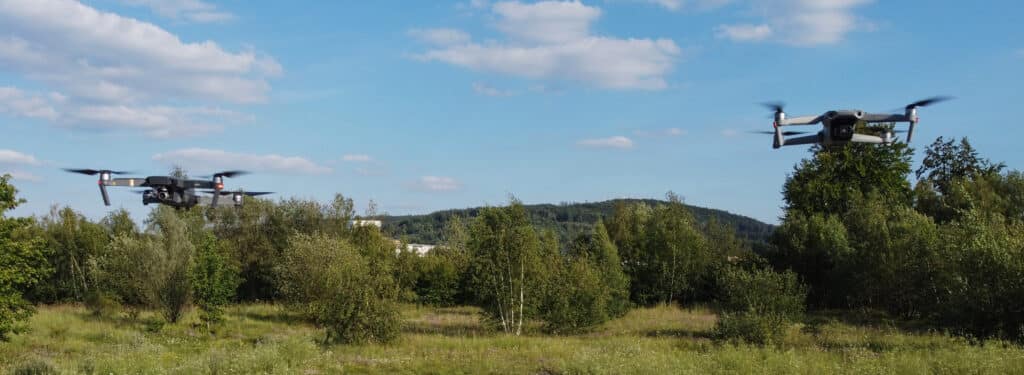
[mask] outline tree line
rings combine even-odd
[[[925,158],[910,184],[912,151],[904,143],[883,147],[856,144],[832,149],[815,148],[811,157],[799,163],[784,185],[785,215],[766,243],[754,243],[737,235],[735,227],[714,217],[701,221],[679,196],[669,193],[664,201],[619,201],[589,229],[567,238],[550,227],[537,225],[528,208],[513,198],[507,206],[479,208],[472,217],[446,217],[435,249],[421,257],[373,226],[348,225],[357,216],[351,200],[339,195],[330,203],[293,199],[274,201],[248,198],[242,208],[175,210],[160,206],[153,210],[141,228],[121,209],[94,223],[66,206],[39,218],[0,218],[0,338],[17,331],[36,303],[81,302],[96,314],[121,313],[136,317],[141,309],[157,309],[167,323],[175,323],[190,306],[198,309],[200,318],[213,333],[227,303],[271,301],[324,330],[324,342],[389,342],[400,335],[399,303],[480,306],[486,325],[515,336],[534,329],[558,335],[585,332],[638,306],[710,304],[720,311],[716,332],[723,339],[762,343],[774,342],[808,309],[875,309],[964,335],[1019,339],[1024,328],[1024,281],[1024,175],[982,158],[968,142],[939,139],[927,149]],[[11,210],[20,202],[7,177],[0,180],[0,209]]]

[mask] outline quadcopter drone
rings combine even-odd
[[[862,122],[867,124],[909,122],[906,141],[910,143],[916,123],[918,123],[917,108],[926,106],[939,102],[951,99],[950,97],[934,97],[912,103],[904,107],[904,114],[880,114],[870,113],[860,110],[832,110],[820,115],[803,116],[787,118],[782,103],[765,103],[764,105],[775,111],[774,115],[773,132],[764,131],[757,133],[774,134],[773,148],[777,149],[783,146],[811,144],[819,144],[825,147],[850,143],[890,144],[895,141],[893,133],[904,133],[900,130],[883,130],[880,135],[874,135],[855,133],[855,129],[858,123]],[[783,131],[782,126],[810,125],[821,124],[823,129],[816,134],[785,139],[786,136],[806,134],[806,132],[792,131]]]
[[[180,209],[190,208],[197,205],[207,205],[213,209],[218,205],[219,197],[230,195],[232,201],[236,207],[242,206],[243,196],[255,196],[273,194],[269,192],[224,191],[224,177],[230,178],[246,174],[244,171],[226,171],[217,173],[204,180],[185,179],[168,176],[157,176],[122,178],[113,178],[112,175],[121,175],[131,173],[122,171],[85,169],[63,169],[68,172],[89,175],[99,175],[98,184],[104,204],[110,207],[110,201],[107,190],[107,186],[121,187],[144,187],[150,189],[134,191],[142,195],[144,206],[152,203],[163,204]],[[196,193],[210,194],[211,196],[200,196]],[[197,191],[196,189],[211,189]]]

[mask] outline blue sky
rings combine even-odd
[[[985,156],[1020,169],[1024,161],[1018,145],[1024,131],[1013,115],[1023,101],[1024,36],[1016,17],[1024,8],[1018,1],[924,3],[860,0],[617,0],[575,2],[413,1],[278,2],[229,0],[0,0],[0,172],[10,172],[27,202],[15,215],[45,214],[52,204],[69,205],[95,219],[121,206],[141,220],[150,209],[123,189],[112,193],[113,207],[103,206],[92,178],[60,172],[61,167],[125,169],[160,175],[176,162],[196,174],[225,169],[246,169],[255,173],[229,181],[230,186],[327,201],[338,191],[355,199],[361,210],[371,198],[383,212],[401,214],[505,203],[511,193],[527,203],[598,201],[621,197],[661,197],[671,189],[695,205],[719,208],[774,223],[781,213],[781,185],[795,163],[809,154],[801,147],[772,150],[770,136],[747,135],[748,130],[771,129],[769,112],[755,103],[783,99],[791,116],[847,108],[883,112],[932,95],[952,95],[958,99],[923,109],[914,144],[919,150],[939,136],[967,136]]]

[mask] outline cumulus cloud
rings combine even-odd
[[[303,157],[291,156],[283,156],[276,154],[267,154],[263,155],[228,152],[229,151],[198,148],[189,148],[156,154],[152,158],[153,160],[166,163],[170,165],[179,165],[200,170],[209,171],[231,169],[241,169],[254,171],[287,174],[309,174],[313,175],[330,173],[332,169],[317,164]]]
[[[610,89],[639,89],[656,90],[668,87],[665,77],[671,70],[681,51],[671,39],[626,39],[595,35],[590,28],[602,14],[599,8],[587,6],[577,1],[544,1],[528,4],[515,1],[505,1],[492,4],[491,13],[496,19],[495,26],[505,37],[505,41],[474,42],[471,37],[463,42],[433,48],[415,57],[423,61],[437,61],[478,71],[506,74],[536,80],[570,80]]]
[[[36,166],[41,164],[37,158],[31,155],[8,149],[0,149],[0,164],[9,165],[21,165]]]
[[[342,157],[342,161],[351,162],[369,162],[373,160],[369,155],[363,154],[347,154]]]
[[[514,92],[507,90],[503,90],[484,83],[476,82],[472,84],[474,92],[480,95],[496,97],[509,96],[514,95]]]
[[[681,9],[683,5],[683,0],[643,0],[644,2],[658,5],[664,8],[669,10],[676,11]]]
[[[752,8],[751,13],[762,15],[764,21],[753,24],[747,23],[719,25],[715,31],[719,37],[746,42],[772,40],[792,45],[805,47],[838,43],[844,39],[846,35],[858,28],[858,20],[854,12],[856,8],[869,4],[873,0],[748,0]]]
[[[447,28],[437,28],[433,29],[411,29],[408,34],[422,41],[431,44],[443,46],[466,43],[470,41],[470,35],[460,30]]]
[[[6,94],[0,92],[0,111],[28,117],[44,118],[68,126],[89,125],[88,121],[101,107],[109,114],[118,109],[123,115],[154,112],[169,118],[179,126],[190,129],[218,130],[209,123],[218,119],[219,115],[208,116],[180,103],[192,101],[239,104],[265,102],[270,88],[267,79],[281,73],[282,68],[273,58],[250,50],[229,52],[212,41],[188,42],[153,24],[96,9],[74,0],[9,0],[0,2],[0,69],[21,74],[26,78],[41,83],[57,94],[53,95],[24,93],[16,88],[7,88]],[[128,129],[143,129],[147,134],[159,136],[168,132],[152,131],[148,126],[129,126]],[[18,100],[22,107],[13,107],[10,103]],[[184,1],[179,4],[202,4],[206,3]],[[24,110],[25,103],[36,111]],[[168,115],[170,111],[188,115]],[[104,124],[98,127],[121,127]],[[149,4],[158,1],[140,1]]]
[[[612,136],[614,137],[591,139],[578,140],[577,145],[590,148],[600,148],[623,149],[629,149],[633,147],[633,141],[627,137],[621,136]]]
[[[716,28],[716,37],[728,39],[735,41],[759,41],[764,40],[771,36],[772,30],[770,26],[763,24],[759,25],[741,24],[735,25],[721,25]]]
[[[463,185],[454,178],[438,176],[422,176],[417,180],[408,184],[408,187],[414,190],[430,192],[448,192],[460,190]]]
[[[215,5],[199,0],[122,0],[123,3],[134,6],[143,6],[149,8],[154,12],[162,16],[176,19],[180,18],[199,23],[219,22],[231,20],[235,18],[233,14],[224,11],[218,10]]]
[[[646,137],[676,137],[686,135],[688,132],[682,129],[673,127],[673,128],[660,129],[652,130],[638,130],[634,132],[637,136]]]
[[[0,87],[0,113],[5,113],[23,117],[48,119],[49,120],[56,120],[58,116],[57,110],[51,104],[51,98],[43,95],[28,93],[14,87]],[[54,98],[60,98],[59,94],[55,94]]]

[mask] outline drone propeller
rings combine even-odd
[[[226,196],[229,195],[239,194],[249,196],[259,196],[263,195],[274,194],[273,192],[261,192],[239,191],[201,191],[202,193],[211,194],[217,194]]]
[[[780,135],[786,136],[799,135],[806,134],[809,132],[793,131],[784,131],[780,133],[782,134]],[[764,130],[765,131],[750,131],[750,133],[763,134],[773,135],[776,133],[772,131],[768,131]]]
[[[954,97],[946,96],[937,96],[935,97],[929,98],[912,103],[905,106],[906,111],[907,110],[918,107],[923,107],[940,102],[950,100]]]
[[[105,170],[85,169],[81,169],[63,168],[63,170],[67,172],[88,175],[94,175],[102,173],[108,173],[114,175],[120,175],[133,173],[129,171],[119,171]]]
[[[224,177],[231,178],[247,174],[250,172],[239,170],[232,170],[230,171],[226,171],[218,172],[210,176],[201,176],[201,178],[206,178],[210,179],[218,177]]]
[[[760,104],[778,113],[779,112],[783,112],[784,110],[785,103],[781,102],[765,102]]]

